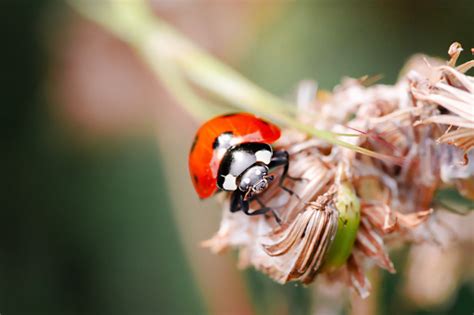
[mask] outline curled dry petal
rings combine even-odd
[[[359,263],[356,259],[354,254],[349,257],[347,264],[347,270],[349,274],[349,278],[350,284],[363,299],[367,298],[370,294],[371,286],[369,281],[365,275],[363,270]]]
[[[335,190],[333,189],[319,197],[315,202],[311,202],[305,210],[297,216],[295,220],[288,226],[269,237],[271,243],[263,245],[265,252],[272,257],[277,257],[287,262],[288,266],[284,269],[276,280],[280,282],[285,283],[289,281],[298,280],[306,284],[311,282],[316,275],[322,263],[326,253],[336,233],[337,227],[338,213],[335,208],[334,201]]]
[[[435,115],[420,121],[415,122],[414,126],[417,126],[419,124],[425,124],[434,123],[444,125],[449,125],[458,127],[462,127],[474,129],[474,123],[455,115],[451,115],[445,114],[447,115]]]
[[[414,228],[418,226],[422,223],[426,221],[432,213],[434,209],[427,209],[429,210],[420,211],[412,212],[414,213],[405,214],[398,212],[396,214],[397,222],[401,229],[402,228],[409,229]]]
[[[460,128],[456,130],[446,133],[437,140],[441,143],[445,143],[454,145],[460,148],[464,151],[467,152],[473,148],[474,148],[474,128]]]
[[[367,218],[362,218],[361,221],[361,225],[360,225],[355,246],[366,256],[371,258],[382,268],[387,270],[392,273],[396,272],[395,271],[393,264],[387,254],[384,247],[384,243],[381,235],[374,228]]]
[[[447,63],[452,67],[454,67],[456,64],[457,60],[463,49],[460,43],[456,42],[452,43],[448,50],[448,53],[451,58],[449,62]]]

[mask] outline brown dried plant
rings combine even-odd
[[[413,59],[395,85],[368,85],[370,78],[346,79],[330,93],[317,90],[314,83],[303,82],[297,92],[298,118],[302,123],[346,135],[344,141],[396,158],[397,163],[376,159],[350,150],[329,144],[292,129],[283,130],[283,134],[276,146],[287,150],[291,155],[290,176],[303,179],[296,181],[287,179],[284,184],[296,194],[291,195],[277,187],[273,187],[262,195],[262,201],[277,210],[283,222],[280,226],[271,216],[247,216],[241,213],[229,213],[228,197],[222,198],[223,214],[221,225],[215,236],[202,244],[218,254],[229,248],[239,249],[239,267],[252,266],[279,282],[297,281],[307,284],[312,282],[318,274],[327,274],[330,278],[345,282],[362,297],[368,297],[371,286],[363,271],[371,262],[393,274],[395,268],[387,252],[387,245],[410,240],[429,240],[429,233],[416,233],[429,218],[432,212],[434,194],[442,186],[455,185],[465,197],[473,198],[474,192],[472,159],[474,143],[474,78],[465,74],[474,64],[474,60],[455,66],[462,49],[459,43],[453,43],[449,50],[450,60],[444,63],[421,55]],[[332,260],[336,236],[341,230],[356,228],[355,237],[337,245],[339,258]],[[258,208],[259,204],[252,204],[252,208]]]

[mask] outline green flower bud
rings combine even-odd
[[[321,272],[334,270],[342,266],[346,262],[350,255],[356,238],[360,220],[360,204],[359,199],[356,195],[353,186],[348,182],[343,182],[339,187],[335,203],[338,214],[338,225],[335,237],[326,255],[325,260],[320,270],[323,271]]]

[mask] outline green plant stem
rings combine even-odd
[[[70,0],[71,5],[77,9],[81,14],[91,19],[120,38],[134,48],[150,66],[172,94],[187,111],[199,120],[209,118],[215,114],[219,105],[204,100],[194,92],[189,84],[188,80],[198,87],[219,97],[235,107],[258,114],[281,124],[294,128],[332,144],[341,146],[366,155],[400,164],[400,159],[368,150],[341,140],[332,132],[318,129],[301,123],[292,116],[296,107],[283,101],[277,97],[257,86],[228,66],[220,62],[200,49],[167,24],[155,16],[145,1],[120,1],[104,0],[100,1]]]

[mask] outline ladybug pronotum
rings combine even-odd
[[[257,215],[272,211],[277,221],[280,221],[274,210],[265,206],[258,200],[258,195],[267,189],[275,177],[269,172],[278,167],[283,167],[283,172],[278,184],[287,191],[290,191],[281,185],[287,174],[289,163],[289,154],[283,150],[273,150],[271,144],[278,140],[281,133],[278,127],[251,114],[245,113],[235,113],[216,117],[203,124],[197,132],[189,156],[189,168],[194,187],[200,198],[207,198],[219,191],[231,192],[230,212],[242,211],[248,215]],[[249,202],[253,200],[257,200],[262,207],[250,213]]]

